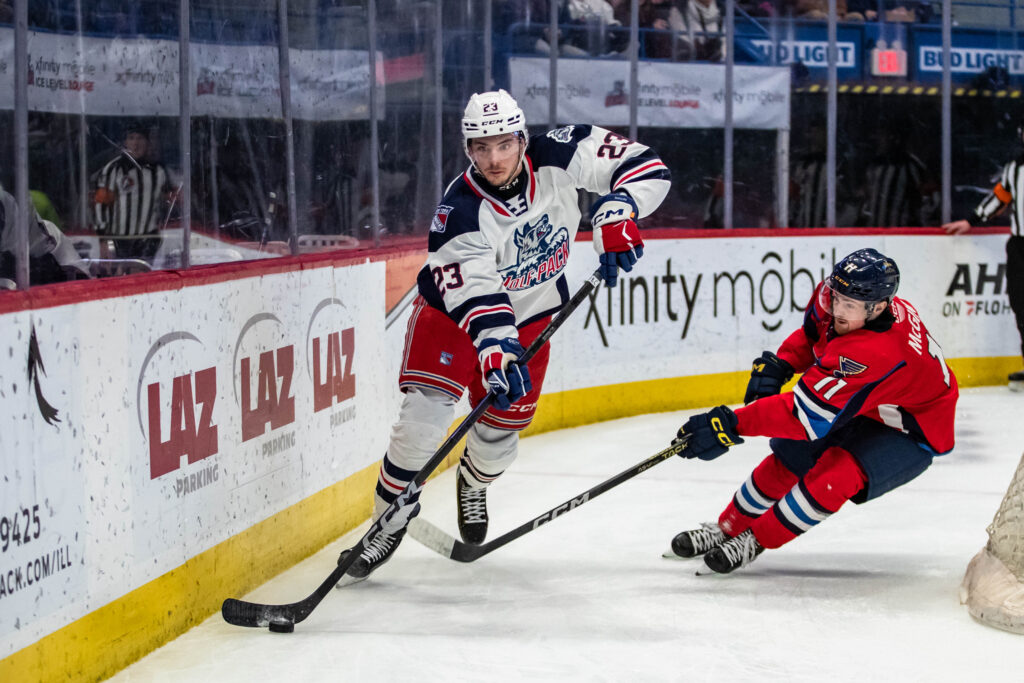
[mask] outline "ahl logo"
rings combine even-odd
[[[552,130],[547,133],[548,137],[558,142],[565,143],[569,143],[571,140],[572,133],[575,127],[573,124]]]
[[[838,377],[847,377],[857,375],[862,373],[868,369],[868,366],[840,355],[839,360],[839,368],[833,373]]]
[[[568,260],[569,250],[568,232],[566,228],[556,228],[550,224],[548,217],[545,213],[535,225],[526,224],[514,234],[514,244],[519,250],[516,264],[498,271],[503,279],[503,285],[507,290],[514,291],[524,290],[547,281],[557,276],[564,268]]]
[[[448,217],[453,208],[445,205],[439,205],[431,222],[430,232],[443,233],[445,230]]]
[[[146,369],[159,351],[176,341],[193,341],[202,344],[195,336],[187,332],[175,332],[163,336],[155,342],[146,355],[138,381],[137,396],[140,431],[147,436],[142,417],[143,404],[141,399],[142,387],[146,385],[146,405],[150,459],[150,478],[154,479],[180,469],[182,456],[186,456],[190,465],[218,453],[218,428],[213,419],[217,390],[216,367],[211,367],[175,375],[170,382],[170,413],[165,422],[162,410],[161,382],[144,383]],[[168,439],[164,441],[162,425],[166,422],[168,426]]]

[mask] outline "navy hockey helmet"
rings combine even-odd
[[[835,317],[850,321],[872,319],[883,309],[878,304],[882,302],[891,303],[899,284],[899,271],[894,261],[871,248],[866,248],[852,253],[835,265],[832,273],[819,291],[819,305]]]
[[[900,274],[895,262],[872,248],[865,248],[851,253],[836,264],[829,278],[829,285],[833,291],[856,300],[868,302],[886,301],[890,303],[899,286]]]

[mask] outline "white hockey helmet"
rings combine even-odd
[[[525,115],[513,97],[503,89],[474,94],[470,97],[462,119],[462,130],[467,153],[469,140],[508,133],[520,133],[525,142],[528,138]]]

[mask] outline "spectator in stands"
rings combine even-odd
[[[877,0],[846,0],[846,12],[844,20],[849,21],[875,21],[878,15],[876,9],[878,6]]]
[[[673,0],[667,19],[668,27],[675,32],[672,57],[681,61],[702,61],[719,62],[724,60],[726,52],[724,17],[717,0]]]
[[[796,0],[793,4],[793,15],[799,19],[828,21],[828,4],[827,0]],[[836,11],[837,21],[847,21],[848,7],[848,0],[836,0]],[[848,20],[857,20],[857,16],[853,18]],[[868,3],[872,0],[866,0]]]
[[[863,200],[857,225],[867,227],[900,227],[933,225],[938,222],[939,188],[932,179],[924,163],[908,149],[908,139],[912,125],[901,118],[883,120],[877,132],[874,147],[877,152],[866,168],[864,185],[862,194]]]
[[[614,6],[605,0],[567,0],[568,20],[569,27],[566,31],[565,42],[559,47],[567,55],[600,55],[623,52],[628,45],[628,33],[620,31],[609,31],[611,27],[621,26],[620,20],[616,19]]]
[[[13,23],[14,15],[13,8],[10,0],[0,0],[0,23],[9,24]]]
[[[643,47],[642,56],[649,58],[664,59],[673,57],[673,39],[669,19],[673,4],[672,0],[641,0],[638,4],[638,24],[641,31],[640,37]],[[615,17],[623,26],[629,26],[631,22],[631,3],[627,0],[616,0]]]
[[[88,272],[70,241],[52,222],[41,219],[33,209],[30,213],[28,236],[29,256],[29,279],[31,285],[46,284],[90,277]],[[17,239],[15,220],[17,206],[12,195],[0,188],[0,289],[15,289],[17,260],[15,255]]]
[[[140,122],[133,122],[125,127],[121,153],[101,168],[93,177],[93,195],[94,223],[98,234],[113,241],[116,257],[141,259],[151,263],[162,242],[159,231],[165,222],[170,208],[169,203],[173,194],[165,168],[150,158],[149,128]]]
[[[813,121],[805,128],[795,127],[794,159],[790,178],[789,201],[789,227],[826,227],[827,203],[827,129],[822,121]]]

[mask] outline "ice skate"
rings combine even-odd
[[[664,553],[662,557],[671,558],[692,558],[700,556],[725,542],[728,538],[721,530],[717,523],[702,523],[701,528],[681,532],[672,539],[671,550]]]
[[[364,580],[374,571],[390,559],[406,533],[409,522],[419,513],[421,505],[417,502],[396,508],[384,516],[379,530],[369,543],[359,551],[360,555],[349,567],[345,575],[337,584],[338,588]],[[345,550],[339,555],[338,564],[342,564],[351,552],[359,548],[358,546]]]
[[[1008,377],[1008,386],[1011,391],[1018,392],[1024,392],[1024,371],[1018,371],[1010,374]]]
[[[486,487],[473,488],[468,485],[460,471],[457,477],[457,493],[458,525],[463,542],[478,545],[482,543],[486,537],[488,526],[488,517],[486,503]]]
[[[748,529],[737,536],[729,539],[721,545],[711,550],[704,555],[704,561],[706,568],[714,572],[724,574],[729,573],[752,562],[764,549],[753,534],[752,530]]]

